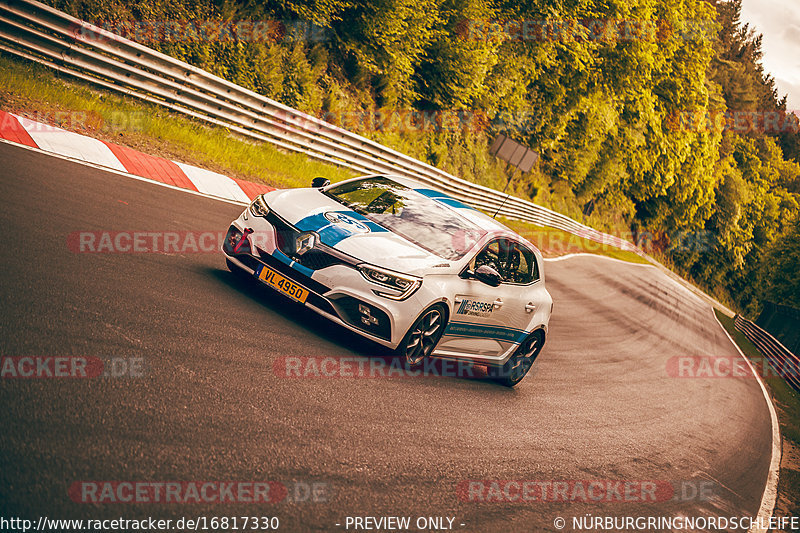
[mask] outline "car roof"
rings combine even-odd
[[[468,205],[437,189],[431,187],[417,180],[393,174],[370,174],[344,180],[325,187],[324,189],[332,188],[342,184],[377,177],[387,179],[412,189],[420,193],[434,201],[451,209],[463,218],[469,224],[487,232],[482,238],[478,240],[473,248],[477,248],[479,244],[488,242],[496,238],[506,237],[520,242],[538,252],[538,248],[532,243],[514,231],[492,217],[473,207]]]
[[[348,179],[329,185],[326,189],[349,182],[378,177],[385,178],[410,188],[455,211],[469,222],[482,229],[490,231],[506,231],[515,236],[516,233],[500,222],[475,208],[456,199],[438,189],[429,186],[419,181],[402,176],[390,174],[371,174]]]

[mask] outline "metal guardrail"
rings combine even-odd
[[[426,185],[446,191],[458,200],[482,210],[566,231],[597,242],[640,253],[635,245],[623,239],[595,230],[564,215],[517,197],[509,197],[498,191],[466,181],[373,141],[296,110],[181,61],[92,25],[34,0],[0,0],[0,50],[31,60],[72,76],[228,129],[235,133],[363,173],[389,173],[412,178]]]
[[[737,314],[734,320],[735,327],[746,336],[769,361],[776,373],[785,379],[789,385],[800,392],[800,358],[791,352],[770,334],[751,321]]]

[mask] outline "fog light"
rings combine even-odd
[[[239,240],[241,233],[232,229],[228,234],[227,241],[227,245],[231,250],[235,247]]]
[[[358,307],[359,311],[362,315],[361,320],[362,323],[368,326],[373,325],[377,325],[379,321],[376,317],[372,316],[371,309],[367,306],[363,304],[359,304]]]
[[[246,228],[240,238],[238,242],[233,249],[233,253],[240,253],[240,248],[245,248],[241,253],[249,253],[250,251],[249,242],[247,238],[249,234],[253,233],[254,230],[250,228]]]

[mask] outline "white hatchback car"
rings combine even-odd
[[[318,177],[309,188],[277,190],[258,196],[230,226],[222,249],[233,272],[245,271],[272,288],[350,330],[396,351],[408,368],[417,368],[428,356],[486,365],[488,374],[507,386],[514,386],[524,377],[544,344],[553,301],[546,289],[541,254],[533,245],[497,221],[443,193],[401,177],[376,175],[351,179],[333,185]]]

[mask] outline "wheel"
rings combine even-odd
[[[540,329],[530,334],[525,340],[517,349],[508,361],[501,367],[488,367],[488,374],[496,381],[509,387],[513,387],[523,379],[530,369],[543,346],[544,342],[544,334]]]
[[[435,305],[424,312],[413,324],[396,350],[396,355],[402,358],[407,368],[413,369],[420,366],[425,358],[429,356],[440,339],[444,331],[445,323],[445,309],[440,305]]]

